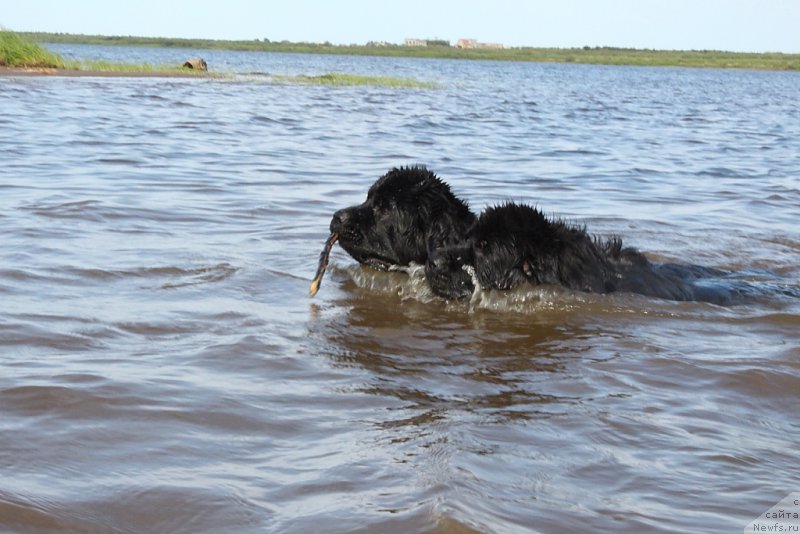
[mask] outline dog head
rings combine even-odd
[[[476,218],[465,203],[453,195],[448,185],[423,166],[394,168],[378,179],[370,188],[365,203],[336,211],[330,224],[330,231],[337,234],[340,245],[357,261],[374,268],[385,270],[392,266],[405,266],[413,262],[421,264],[425,263],[429,249],[434,250],[463,238],[466,230]]]

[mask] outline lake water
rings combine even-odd
[[[234,74],[223,79],[5,77],[0,82],[0,528],[12,532],[484,532],[742,532],[746,525],[800,486],[800,75],[795,73],[642,68],[64,46],[51,47],[70,57],[176,63],[201,54],[213,69]],[[655,260],[701,264],[735,272],[734,279],[755,289],[752,297],[730,306],[661,300],[628,294],[590,295],[544,287],[484,294],[473,303],[447,303],[429,295],[419,274],[385,273],[361,268],[336,245],[330,270],[316,299],[307,294],[333,211],[362,201],[370,184],[392,166],[425,162],[477,211],[506,199],[528,202],[601,235],[618,234]],[[441,84],[438,89],[338,88],[273,83],[261,74],[317,74],[335,72],[412,77]]]

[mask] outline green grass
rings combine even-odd
[[[138,46],[197,49],[213,49],[301,53],[442,58],[480,60],[496,60],[646,66],[667,66],[721,68],[733,68],[800,71],[800,54],[768,53],[739,53],[709,50],[669,51],[607,47],[560,48],[542,48],[522,47],[502,49],[460,49],[445,45],[421,47],[409,47],[398,45],[373,46],[369,45],[333,45],[329,43],[313,43],[273,42],[265,39],[244,41],[116,36],[81,35],[46,33],[31,33],[25,35],[39,42]]]
[[[314,76],[301,75],[293,76],[274,76],[273,80],[280,83],[291,83],[315,85],[338,86],[372,86],[402,88],[439,88],[438,84],[434,82],[429,82],[421,81],[411,78],[407,78],[384,76],[371,76],[342,73],[333,72]]]
[[[93,60],[65,60],[63,68],[85,71],[116,73],[152,73],[175,74],[207,74],[202,71],[185,68],[177,65],[137,63],[117,63],[105,61]]]
[[[7,30],[0,29],[0,66],[15,67],[50,68],[62,68],[64,63],[61,57],[46,50],[33,40]]]
[[[48,68],[117,73],[152,73],[175,74],[202,74],[202,71],[197,71],[177,65],[163,65],[123,63],[116,63],[104,61],[82,60],[65,60],[59,55],[48,51],[27,35],[21,35],[15,32],[0,29],[0,66],[24,68]]]

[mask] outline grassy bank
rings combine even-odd
[[[177,65],[168,65],[141,63],[118,63],[94,60],[64,60],[64,68],[72,70],[122,74],[129,73],[154,74],[175,75],[205,75],[205,72],[182,67]]]
[[[399,45],[333,45],[329,43],[309,43],[273,42],[266,40],[239,41],[171,38],[158,38],[38,33],[29,33],[25,36],[40,42],[165,47],[196,49],[213,49],[299,53],[368,55],[379,56],[445,58],[457,59],[521,61],[643,66],[670,66],[800,71],[800,54],[764,53],[739,53],[719,51],[667,51],[613,48],[609,47],[559,49],[554,48],[461,49],[449,46],[408,47]]]
[[[21,36],[13,32],[0,29],[0,66],[11,67],[38,68],[64,68],[64,62],[61,57],[48,51],[43,48],[30,38]]]
[[[176,74],[186,75],[202,73],[174,65],[162,65],[119,63],[85,60],[66,60],[59,55],[50,52],[38,44],[30,34],[21,34],[6,30],[0,30],[0,67],[39,69],[49,69],[97,72],[107,73]]]

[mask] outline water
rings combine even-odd
[[[235,73],[317,74],[331,71],[408,76],[440,82],[441,89],[337,88],[274,84],[251,74],[219,80],[95,78],[0,78],[0,481],[0,530],[16,532],[557,532],[574,531],[737,532],[800,485],[800,300],[795,296],[800,285],[800,78],[792,73],[603,67],[87,47],[53,47],[68,55],[160,62],[201,55],[215,68]],[[359,267],[337,246],[319,295],[311,301],[306,294],[334,210],[362,201],[369,185],[392,165],[426,163],[476,210],[507,199],[535,203],[547,213],[586,224],[594,234],[617,234],[658,261],[692,262],[732,271],[759,290],[753,298],[733,306],[672,302],[631,295],[588,295],[545,288],[486,294],[474,303],[447,303],[430,296],[419,273],[377,273]]]

